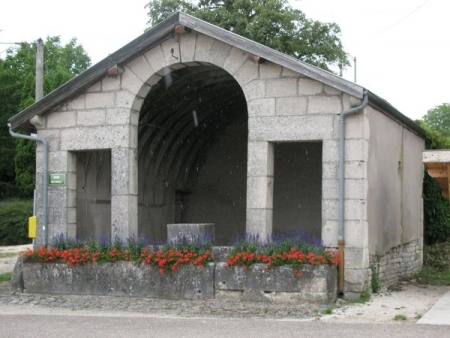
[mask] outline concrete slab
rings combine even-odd
[[[444,296],[440,298],[430,310],[419,320],[418,320],[417,324],[421,324],[444,325],[450,325],[450,290]]]

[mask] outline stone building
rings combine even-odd
[[[70,237],[122,237],[143,234],[155,242],[165,240],[167,223],[215,223],[216,244],[225,246],[235,234],[244,232],[266,236],[272,233],[301,229],[320,238],[328,247],[345,249],[345,292],[361,292],[370,279],[370,265],[379,260],[381,277],[388,282],[420,268],[422,261],[422,152],[424,145],[421,129],[387,102],[359,85],[187,15],[177,13],[9,120],[13,131],[32,123],[42,141],[48,143],[48,173],[59,179],[48,186],[48,202],[44,196],[45,146],[40,141],[37,148],[38,232],[37,244],[47,244],[52,235],[63,234]]]

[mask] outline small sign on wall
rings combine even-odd
[[[48,185],[51,186],[65,186],[66,184],[66,174],[49,174]]]

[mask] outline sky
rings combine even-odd
[[[412,119],[421,119],[429,109],[441,104],[450,102],[450,80],[450,21],[448,17],[450,10],[450,0],[378,0],[374,1],[350,0],[289,0],[292,6],[303,11],[307,17],[324,22],[335,22],[340,26],[343,45],[350,57],[352,65],[342,75],[346,79],[354,82],[356,69],[356,82],[388,101],[401,112]],[[75,36],[83,46],[95,64],[138,36],[142,34],[147,25],[147,11],[144,7],[148,0],[44,0],[35,1],[23,0],[0,0],[0,57],[4,57],[9,42],[34,41],[40,37],[44,39],[48,36],[60,36],[64,44]],[[352,63],[356,56],[356,68]]]

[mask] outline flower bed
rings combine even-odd
[[[337,254],[320,247],[289,239],[262,245],[257,241],[246,241],[236,244],[226,258],[226,262],[213,262],[213,249],[210,243],[200,241],[186,242],[181,241],[160,247],[147,247],[144,241],[134,239],[125,244],[118,242],[103,244],[92,242],[81,245],[65,242],[49,249],[43,248],[23,252],[23,283],[28,292],[43,293],[117,295],[177,299],[233,298],[262,301],[293,300],[328,302],[336,297],[337,265],[339,258]]]

